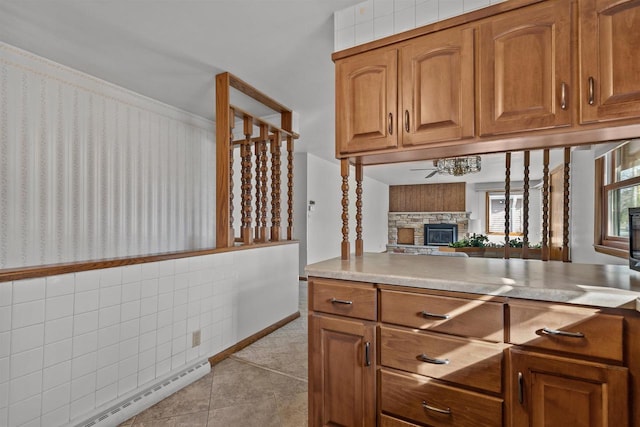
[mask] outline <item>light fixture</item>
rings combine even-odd
[[[466,157],[462,157],[438,159],[433,161],[434,167],[436,167],[439,174],[449,174],[455,176],[460,176],[471,173],[476,173],[481,171],[481,156],[468,156]]]

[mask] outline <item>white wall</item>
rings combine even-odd
[[[211,356],[276,322],[298,311],[298,244],[285,245],[231,252],[11,282],[0,283],[0,426],[16,426],[25,423],[53,427],[81,421],[148,387],[163,378]],[[191,334],[200,329],[202,344],[191,348]]]
[[[0,269],[215,247],[215,155],[213,123],[0,42]]]
[[[307,227],[307,263],[313,263],[330,258],[339,257],[342,239],[342,230],[341,179],[339,165],[309,154],[307,158],[307,199],[315,201],[315,209],[308,214]],[[383,252],[386,248],[387,238],[388,186],[365,176],[363,183],[363,231],[364,251],[369,252]],[[349,237],[352,253],[355,249],[355,173],[353,167],[350,173],[350,204],[349,211],[351,228]]]
[[[294,229],[293,237],[300,242],[299,245],[300,249],[299,258],[299,276],[305,276],[304,269],[307,264],[307,219],[311,214],[308,210],[308,199],[307,195],[308,189],[308,182],[307,153],[294,153]]]

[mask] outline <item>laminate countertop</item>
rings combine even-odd
[[[366,253],[361,257],[352,256],[350,260],[335,258],[313,264],[307,265],[305,270],[308,276],[428,289],[462,292],[593,306],[601,307],[640,310],[640,272],[630,270],[628,266],[620,265],[579,264],[548,261],[514,259],[472,258],[382,253]]]

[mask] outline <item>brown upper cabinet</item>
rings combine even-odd
[[[480,135],[489,135],[565,126],[571,125],[570,99],[571,77],[570,59],[571,55],[571,2],[558,0],[528,7],[526,13],[520,10],[512,11],[486,21],[479,26],[479,97]]]
[[[500,4],[372,43],[370,49],[366,46],[334,54],[336,65],[336,156],[341,158],[359,155],[363,164],[370,164],[553,146],[584,143],[637,136],[640,111],[640,0],[520,0]]]
[[[350,153],[397,147],[397,50],[393,48],[369,52],[340,61],[336,63],[336,138],[339,143],[336,150],[340,153]]]
[[[457,140],[474,135],[474,115],[473,29],[454,28],[421,37],[397,48],[378,50],[336,61],[336,135],[339,142],[337,154],[357,152]]]
[[[636,117],[640,116],[640,1],[598,0],[582,0],[580,4],[580,77],[581,81],[580,94],[581,113],[580,117],[581,123],[586,123]]]

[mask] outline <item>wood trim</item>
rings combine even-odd
[[[549,199],[550,193],[549,188],[550,184],[549,167],[549,149],[545,149],[543,152],[543,186],[542,215],[542,233],[541,256],[541,260],[545,261],[549,261],[549,241],[548,237],[549,225]]]
[[[529,219],[529,209],[530,171],[530,151],[524,151],[524,171],[523,194],[523,236],[522,259],[528,259],[529,255],[529,229],[528,225]]]
[[[280,113],[286,114],[287,113],[291,113],[291,110],[278,102],[232,74],[227,72],[221,74],[227,76],[224,78],[228,81],[228,85],[238,90],[268,107]]]
[[[564,150],[563,185],[563,228],[562,261],[565,262],[570,262],[569,243],[570,212],[569,208],[570,198],[570,174],[571,152],[570,148],[566,147]]]
[[[604,157],[600,157],[595,160],[594,183],[594,245],[596,245],[596,250],[598,252],[597,245],[601,245],[603,238],[603,221],[604,219],[603,202],[604,166]]]
[[[356,230],[355,253],[356,257],[363,255],[362,223],[363,219],[362,210],[363,203],[362,199],[363,189],[363,168],[361,163],[356,163],[355,167],[356,189]]]
[[[191,257],[253,249],[282,245],[300,243],[296,240],[290,241],[268,242],[246,246],[239,246],[191,251],[163,253],[141,256],[96,260],[81,262],[43,265],[23,268],[7,269],[0,270],[0,282],[11,281],[34,278],[79,272],[84,271],[117,267]]]
[[[342,205],[342,228],[341,259],[346,260],[350,258],[349,226],[349,216],[348,212],[349,200],[349,162],[344,158],[341,162],[341,174],[342,186],[341,184],[342,197],[341,201]]]
[[[233,354],[247,347],[262,338],[301,316],[299,311],[291,315],[244,339],[211,357],[208,359],[211,366],[213,366],[227,358]]]
[[[279,133],[281,138],[281,142],[285,141],[287,137],[291,137],[294,139],[299,139],[299,134],[284,129],[274,125],[269,122],[257,117],[234,105],[230,105],[234,112],[236,117],[244,120],[248,118],[253,124],[259,127],[266,126],[270,133]]]
[[[230,225],[230,201],[229,196],[233,193],[230,188],[232,181],[230,178],[230,161],[232,161],[230,151],[232,135],[230,130],[233,122],[231,112],[229,106],[229,90],[230,76],[227,72],[216,76],[216,155],[216,244],[217,248],[223,248],[233,246],[234,237]]]
[[[510,246],[509,242],[510,228],[510,209],[511,205],[510,198],[510,186],[511,164],[511,153],[507,152],[505,155],[505,203],[504,226],[504,239],[505,241],[504,246],[504,250],[503,259],[510,259]]]
[[[533,4],[538,3],[545,0],[508,0],[510,1],[500,3],[474,11],[470,12],[428,25],[364,44],[333,53],[332,60],[334,61],[358,54],[364,52],[402,42],[431,33],[453,27],[459,26],[485,18]]]
[[[599,244],[594,244],[594,250],[600,253],[621,258],[628,258],[629,254],[628,250],[616,248]]]

